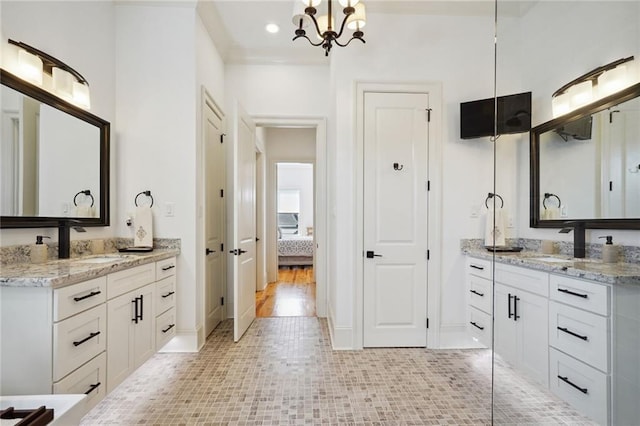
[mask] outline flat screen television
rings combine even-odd
[[[531,91],[522,93],[497,97],[497,111],[498,115],[497,126],[497,135],[521,133],[531,130]],[[479,100],[460,103],[460,135],[461,139],[469,139],[490,136],[494,136],[494,98],[490,98]]]

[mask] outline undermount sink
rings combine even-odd
[[[75,262],[80,263],[91,263],[95,264],[108,263],[120,261],[128,258],[131,256],[125,255],[113,254],[115,255],[102,255],[91,257],[79,259],[75,260]]]

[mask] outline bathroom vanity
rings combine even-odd
[[[38,265],[23,263],[3,266],[0,282],[0,313],[3,342],[0,352],[0,393],[6,395],[49,394],[87,394],[87,411],[171,339],[175,334],[176,265],[177,249],[161,249],[139,255],[115,253],[52,261]]]
[[[466,265],[466,277],[468,293],[469,332],[476,342],[495,351],[498,356],[514,368],[545,387],[588,417],[603,425],[610,424],[620,425],[635,424],[640,416],[640,408],[634,399],[640,392],[640,265],[624,263],[606,264],[594,259],[573,259],[566,256],[551,256],[528,252],[495,256],[495,266],[491,254],[478,250],[468,249]]]

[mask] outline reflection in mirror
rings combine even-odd
[[[565,219],[640,218],[640,175],[638,167],[640,163],[640,97],[606,109],[595,114],[569,121],[553,130],[541,133],[539,142],[540,180],[539,195],[543,203],[540,213],[542,219]],[[545,194],[557,194],[557,198],[550,202]]]
[[[640,96],[640,83],[631,87],[568,115],[537,126],[531,131],[531,226],[536,227],[560,227],[565,220],[584,220],[588,228],[629,229],[640,229]]]
[[[0,212],[2,216],[2,227],[58,226],[55,218],[78,217],[84,225],[108,225],[108,144],[109,124],[95,116],[58,99],[41,89],[20,80],[3,70],[1,91],[2,119],[0,174]]]

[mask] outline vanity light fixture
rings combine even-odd
[[[603,66],[594,69],[565,85],[552,94],[552,113],[554,118],[563,115],[581,107],[603,98],[632,85],[639,79],[633,73],[634,56],[620,59]]]
[[[8,39],[8,43],[18,47],[18,69],[19,77],[38,86],[42,86],[43,80],[43,74],[47,74],[51,75],[52,81],[52,92],[57,96],[84,109],[90,109],[90,96],[89,85],[85,78],[71,67],[56,58],[25,43]]]
[[[296,27],[294,41],[299,38],[307,39],[314,46],[321,46],[325,52],[325,56],[328,56],[334,43],[341,47],[346,47],[352,40],[356,39],[364,43],[362,27],[366,25],[366,13],[364,4],[357,0],[338,0],[343,8],[343,17],[339,28],[336,27],[333,12],[333,0],[326,0],[327,6],[327,14],[316,18],[317,10],[316,6],[319,6],[322,0],[295,0],[293,16],[293,22]],[[313,27],[312,29],[320,41],[316,44],[307,36],[305,28],[309,27],[312,23]],[[350,39],[346,43],[342,43],[338,40],[344,33],[345,27],[353,32]]]

